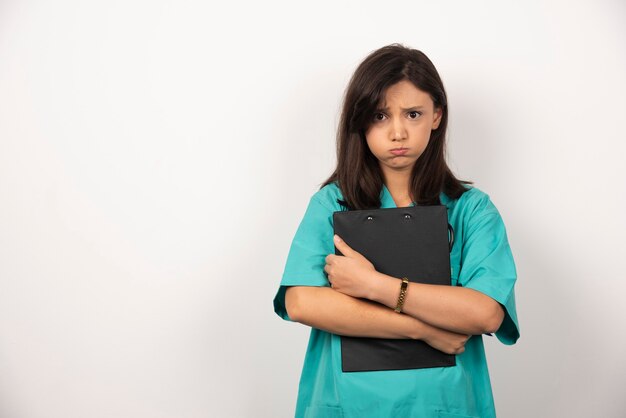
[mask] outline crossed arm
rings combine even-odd
[[[467,288],[409,283],[402,315],[394,312],[400,288],[401,280],[376,271],[371,263],[341,240],[336,240],[335,244],[344,256],[327,255],[325,270],[333,288],[296,286],[288,289],[285,298],[286,308],[292,320],[340,335],[385,338],[405,338],[422,339],[434,347],[449,353],[462,353],[465,341],[471,335],[494,332],[498,329],[504,317],[503,308],[497,301],[477,291]]]
[[[318,287],[294,286],[287,289],[285,296],[285,303],[288,314],[292,320],[298,322],[339,335],[380,338],[409,339],[421,339],[433,347],[449,354],[458,354],[464,352],[464,345],[470,335],[456,333],[435,327],[409,315],[403,313],[399,314],[382,305],[347,295],[328,287]]]

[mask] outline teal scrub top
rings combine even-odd
[[[312,327],[301,376],[295,414],[296,418],[379,417],[461,418],[466,417],[492,418],[496,416],[482,335],[471,336],[466,343],[464,352],[456,356],[456,366],[405,370],[358,372],[342,372],[340,337]],[[467,191],[457,199],[452,199],[442,192],[439,201],[448,208],[448,219],[455,232],[455,241],[450,256],[452,285],[469,288],[482,292],[500,303],[505,308],[505,317],[495,336],[504,344],[513,345],[520,336],[516,311],[514,289],[517,275],[503,220],[488,195],[477,188],[466,185]],[[279,289],[274,299],[274,311],[285,320],[290,320],[285,307],[284,297],[287,286],[330,286],[324,268],[326,255],[334,254],[333,233],[333,212],[344,210],[336,200],[344,198],[336,183],[330,183],[312,196],[291,244]],[[381,193],[381,208],[392,208],[396,206],[388,189],[384,184]]]

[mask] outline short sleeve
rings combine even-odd
[[[279,289],[274,299],[274,311],[285,320],[290,320],[285,307],[285,293],[288,286],[330,286],[324,269],[326,256],[334,253],[333,235],[334,231],[332,221],[333,210],[326,207],[315,195],[310,198],[308,206],[292,241],[286,262]]]
[[[474,212],[468,223],[463,241],[461,260],[461,269],[459,275],[459,284],[464,287],[473,289],[489,296],[501,304],[505,311],[505,316],[500,327],[496,332],[497,338],[506,345],[512,345],[517,341],[520,335],[516,309],[514,287],[517,277],[516,269],[512,253],[510,248],[504,223],[497,209],[488,197],[482,201],[482,208]]]

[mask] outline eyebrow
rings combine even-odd
[[[408,108],[404,108],[400,109],[403,111],[416,110],[422,110],[426,107],[421,105],[417,105]],[[389,109],[389,107],[386,107],[382,108],[377,108],[376,111],[388,111]]]

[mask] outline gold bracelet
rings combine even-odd
[[[404,303],[407,290],[409,281],[406,277],[403,277],[400,291],[395,312],[400,313],[401,313]]]

